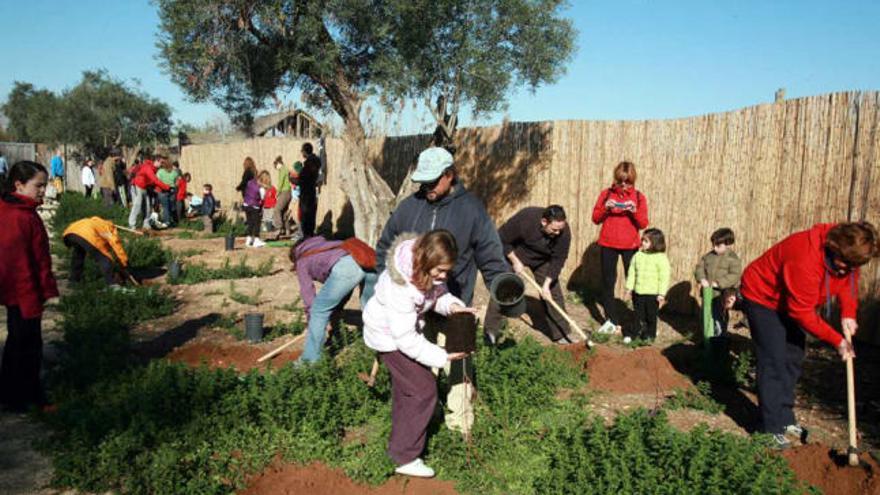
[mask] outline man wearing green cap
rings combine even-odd
[[[452,155],[443,148],[433,147],[425,150],[419,155],[417,167],[412,176],[412,181],[420,184],[419,191],[402,201],[385,226],[377,245],[377,275],[384,270],[387,251],[397,237],[404,232],[420,234],[436,229],[446,229],[454,235],[458,249],[458,260],[448,276],[446,285],[451,293],[470,306],[473,298],[477,270],[481,272],[487,287],[497,275],[512,271],[504,258],[502,244],[494,224],[479,199],[467,191],[457,178]],[[446,403],[451,412],[446,417],[446,423],[449,428],[466,433],[470,431],[473,421],[473,361],[466,357],[464,365],[456,364],[452,372],[448,369],[450,388]],[[368,280],[361,301],[366,302],[372,294],[375,275]]]

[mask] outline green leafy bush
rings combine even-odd
[[[711,386],[709,382],[701,381],[697,383],[696,389],[677,389],[673,393],[664,403],[664,407],[669,410],[684,409],[691,409],[703,411],[713,414],[718,414],[724,411],[724,406],[716,401],[711,396]]]
[[[217,269],[213,269],[202,263],[183,265],[180,276],[169,281],[173,284],[184,284],[188,285],[200,283],[211,280],[226,279],[236,279],[256,277],[264,277],[270,275],[273,269],[274,263],[274,257],[260,264],[255,268],[248,266],[246,257],[242,257],[238,264],[233,265],[228,257],[226,258],[222,266]]]
[[[128,220],[128,210],[118,204],[107,208],[100,200],[86,197],[78,193],[66,192],[59,197],[59,203],[52,220],[52,225],[57,237],[60,238],[64,230],[72,223],[81,219],[96,216],[109,220],[119,225],[126,225]]]
[[[133,269],[146,269],[163,267],[171,260],[171,254],[162,244],[158,239],[141,236],[133,236],[125,240],[124,245],[125,251],[129,258],[129,267]]]

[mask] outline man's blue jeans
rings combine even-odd
[[[172,204],[174,196],[172,196],[174,189],[172,189],[168,192],[158,192],[158,198],[161,206],[162,212],[161,218],[163,223],[169,226],[172,224],[172,218],[171,214],[172,208]]]
[[[333,267],[330,274],[315,298],[311,306],[307,332],[305,348],[299,360],[308,363],[317,361],[320,357],[326,338],[326,326],[334,310],[348,299],[354,288],[358,286],[364,278],[364,272],[351,256],[344,256],[337,261]]]

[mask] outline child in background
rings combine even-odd
[[[58,296],[57,284],[52,272],[48,235],[41,219],[36,210],[43,201],[48,180],[47,170],[40,164],[28,161],[19,161],[9,168],[4,182],[0,187],[0,254],[0,303],[6,307],[8,332],[0,368],[0,402],[7,411],[23,412],[32,406],[49,406],[40,379],[43,346],[41,332],[41,320],[45,302],[49,299]]]
[[[246,218],[246,246],[258,248],[266,245],[260,238],[260,233],[263,203],[268,189],[271,185],[271,177],[268,171],[263,170],[254,178],[249,180],[245,188],[243,201]]]
[[[659,308],[665,301],[665,295],[668,289],[671,272],[671,266],[665,253],[666,249],[665,236],[659,229],[649,228],[644,231],[641,237],[640,250],[633,256],[626,282],[626,289],[630,292],[636,315],[636,331],[633,336],[644,340],[653,341],[656,337],[657,320]],[[624,343],[631,343],[632,336],[625,336]]]
[[[179,222],[184,219],[185,206],[185,202],[187,195],[187,185],[191,180],[191,176],[189,173],[185,173],[179,177],[176,184],[177,188],[176,197],[176,221]]]
[[[735,234],[730,228],[722,228],[715,231],[710,237],[713,247],[711,251],[702,256],[695,268],[694,277],[703,288],[713,287],[712,311],[715,338],[726,338],[729,320],[729,311],[733,306],[736,300],[736,289],[739,284],[742,273],[742,262],[732,248],[735,242]]]
[[[214,232],[213,223],[213,217],[216,207],[216,203],[212,193],[212,184],[204,184],[203,189],[203,194],[201,206],[201,213],[205,232],[212,233]]]
[[[81,180],[84,187],[84,193],[85,197],[90,198],[94,187],[96,183],[93,166],[95,161],[89,159],[84,164],[81,171]]]
[[[149,217],[148,222],[149,227],[153,230],[162,230],[166,229],[170,226],[160,220],[160,216],[161,208],[159,202],[154,202],[152,208],[152,212]]]
[[[264,228],[267,232],[271,232],[275,230],[273,220],[277,203],[277,189],[271,183],[266,193],[263,206],[263,213],[262,217]]]
[[[404,235],[395,240],[388,252],[386,270],[379,276],[374,295],[367,303],[363,311],[364,339],[367,346],[379,352],[380,358],[391,374],[392,386],[392,428],[387,453],[397,465],[396,473],[410,476],[433,477],[434,471],[419,458],[425,446],[427,428],[435,409],[437,398],[436,378],[430,367],[441,368],[448,362],[464,358],[466,353],[448,353],[442,348],[428,341],[421,332],[424,327],[424,314],[432,310],[442,315],[464,312],[476,314],[476,309],[466,307],[465,303],[448,293],[445,281],[457,258],[457,249],[454,237],[447,230],[434,230],[417,237]]]

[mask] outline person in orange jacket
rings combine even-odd
[[[117,285],[114,276],[114,266],[118,264],[123,274],[127,276],[128,258],[119,237],[116,226],[111,222],[97,216],[79,220],[70,224],[63,234],[63,242],[71,249],[70,282],[81,282],[83,275],[83,267],[86,254],[90,255],[100,268],[107,284],[113,286]]]

